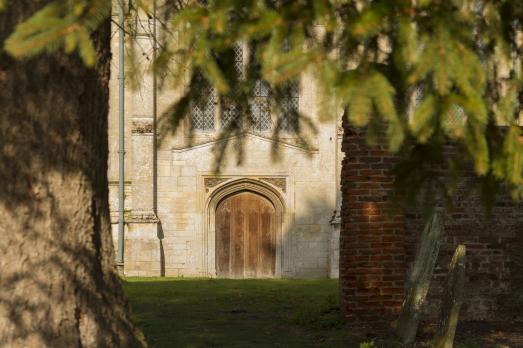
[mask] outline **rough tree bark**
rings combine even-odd
[[[0,50],[0,347],[129,347],[144,346],[142,335],[132,324],[115,268],[108,207],[107,164],[107,134],[108,88],[110,52],[110,24],[108,19],[94,35],[98,54],[98,62],[95,68],[86,68],[77,56],[60,53],[47,54],[25,61],[15,61]],[[0,15],[0,42],[3,43],[16,24],[23,21],[49,1],[33,0],[29,1],[8,1],[8,6]]]
[[[399,318],[396,325],[396,335],[401,339],[403,343],[413,343],[417,332],[421,311],[421,307],[424,302],[427,295],[440,248],[443,226],[443,210],[437,208],[425,227],[420,239],[416,256],[411,271],[407,286],[407,294],[401,310]]]

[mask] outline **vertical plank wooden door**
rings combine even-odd
[[[229,197],[220,202],[217,208],[215,216],[216,246],[216,267],[218,277],[231,278],[264,278],[273,277],[275,273],[275,210],[272,204],[262,196],[248,192],[243,192]]]

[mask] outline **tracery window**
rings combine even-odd
[[[284,93],[282,100],[281,108],[279,117],[280,119],[279,127],[281,131],[292,132],[298,132],[299,128],[299,119],[298,115],[299,103],[299,81],[293,80],[288,83],[283,87]]]
[[[252,100],[250,102],[250,110],[253,123],[252,127],[254,131],[271,131],[272,127],[271,111],[270,104],[270,86],[265,82],[260,80],[255,83]]]
[[[454,104],[449,111],[447,115],[446,122],[446,127],[453,127],[457,125],[462,125],[466,122],[467,116],[462,106]],[[425,96],[425,89],[423,85],[418,85],[414,88],[410,105],[410,109],[408,113],[408,118],[411,119],[416,108],[420,107],[422,103]]]
[[[238,91],[232,91],[232,100],[227,99],[223,101],[224,109],[221,120],[221,124],[222,128],[226,128],[230,126],[232,122],[236,120],[240,120],[240,113],[241,111],[238,105],[234,102],[235,97],[238,97]],[[234,65],[235,71],[237,75],[240,80],[243,76],[243,48],[239,45],[234,46]]]
[[[255,82],[248,108],[249,116],[250,120],[249,125],[242,125],[256,132],[271,132],[276,123],[280,131],[290,133],[298,132],[299,126],[298,107],[299,105],[299,81],[293,81],[287,84],[283,89],[283,94],[278,114],[274,116],[277,121],[273,120],[273,116],[271,113],[271,95],[273,92],[270,86],[267,82],[260,80]],[[217,104],[217,94],[214,88],[206,80],[205,82],[198,98],[192,101],[191,106],[192,129],[196,131],[211,132],[216,130],[216,121],[218,112],[215,107]],[[230,127],[232,122],[236,120],[242,120],[241,114],[243,111],[235,100],[235,95],[239,95],[238,91],[232,91],[232,97],[221,100],[222,109],[221,116],[219,120],[219,126],[223,129]],[[244,60],[243,49],[241,45],[234,46],[234,66],[239,79],[243,78],[244,68]],[[205,80],[203,76],[200,75],[196,77]]]
[[[215,116],[216,92],[213,86],[205,79],[201,73],[196,74],[197,83],[201,86],[199,99],[191,101],[191,125],[193,130],[204,131],[215,131]]]

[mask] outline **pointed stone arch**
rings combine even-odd
[[[263,181],[250,178],[239,179],[228,181],[218,186],[211,192],[206,201],[204,215],[204,270],[207,275],[212,277],[216,277],[216,259],[215,250],[216,228],[216,217],[215,215],[218,204],[226,198],[242,192],[250,192],[262,196],[271,202],[275,209],[276,256],[275,277],[282,277],[284,266],[284,253],[288,252],[289,246],[283,246],[283,233],[286,229],[288,223],[287,219],[285,198],[281,194],[275,187],[268,183]]]

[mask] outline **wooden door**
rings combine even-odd
[[[218,277],[233,278],[262,278],[273,277],[275,273],[275,210],[272,204],[262,196],[248,192],[243,192],[224,199],[218,206],[215,214],[216,228],[216,267]]]

